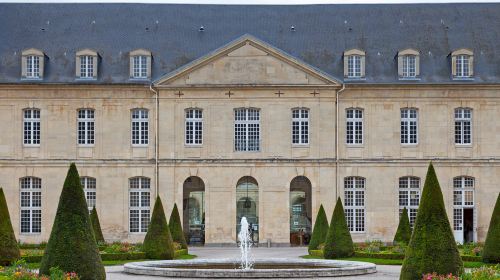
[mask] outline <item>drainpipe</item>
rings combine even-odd
[[[340,93],[344,91],[345,89],[345,84],[342,84],[342,88],[340,90],[336,91],[336,119],[335,138],[336,136],[335,145],[335,160],[336,164],[335,173],[336,179],[335,190],[336,200],[338,199],[339,195],[338,196],[339,190],[339,135],[339,97]]]
[[[155,191],[157,196],[159,196],[159,166],[158,162],[159,148],[158,138],[159,133],[158,128],[159,130],[159,106],[158,91],[153,88],[153,84],[151,83],[149,87],[150,91],[152,91],[155,95],[154,94],[155,100]]]

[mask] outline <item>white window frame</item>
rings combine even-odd
[[[146,55],[136,55],[132,57],[133,63],[133,67],[132,71],[133,75],[133,78],[138,79],[147,79],[148,77],[148,69],[147,60],[148,60]]]
[[[237,152],[260,152],[260,109],[256,108],[238,108],[234,110],[234,150]]]
[[[150,178],[144,177],[134,177],[129,179],[129,233],[146,233],[150,222],[151,216],[151,183]],[[137,219],[137,228],[132,226],[132,213],[135,212],[138,214]],[[133,199],[137,198],[137,204],[133,203]]]
[[[455,145],[463,145],[468,146],[472,144],[472,113],[473,113],[471,108],[457,108],[454,110],[455,128]]]
[[[292,111],[292,145],[309,145],[309,132],[310,134],[309,124],[310,110],[306,108],[293,108]]]
[[[361,78],[362,76],[362,68],[361,70],[362,56],[360,55],[349,55],[347,58],[347,77],[350,78]]]
[[[412,176],[399,177],[398,193],[398,197],[399,211],[401,217],[404,208],[406,208],[408,212],[408,216],[410,223],[411,227],[413,227],[415,222],[418,209],[420,201],[420,178]]]
[[[148,146],[149,142],[149,110],[142,108],[131,109],[131,142],[132,146]]]
[[[405,78],[416,78],[417,76],[416,72],[417,62],[417,56],[415,55],[403,55],[402,60],[402,77]]]
[[[364,132],[363,134],[364,127],[364,123],[363,125],[364,119],[364,113],[363,109],[359,108],[347,108],[346,111],[346,144],[352,146],[363,145],[364,141]]]
[[[36,177],[24,177],[20,179],[20,234],[40,234],[42,227],[42,182],[40,178]],[[24,225],[24,219],[23,215],[25,212],[28,216],[27,217],[27,221],[29,229],[26,231]],[[36,217],[38,221],[35,220],[35,216]]]
[[[471,77],[470,72],[469,66],[470,55],[462,54],[458,55],[456,55],[455,60],[455,68],[456,66],[455,73],[455,77],[458,78],[466,78]]]
[[[185,110],[185,145],[192,146],[201,146],[203,143],[203,110],[198,108],[189,108]]]
[[[95,72],[94,65],[94,61],[95,57],[91,55],[81,55],[79,56],[80,62],[80,78],[83,79],[94,79],[94,70]]]
[[[28,108],[23,110],[23,145],[26,146],[36,146],[36,147],[40,146],[41,140],[41,110],[37,108]]]
[[[400,112],[401,121],[400,122],[400,143],[403,145],[418,145],[418,141],[419,137],[418,132],[418,109],[414,108],[402,108]],[[413,134],[414,136],[413,140],[412,138]]]
[[[85,176],[81,176],[80,178],[80,182],[83,188],[89,213],[91,212],[94,206],[96,206],[97,200],[96,183],[96,179],[92,177]]]
[[[463,230],[463,208],[475,208],[475,178],[468,176],[458,176],[453,178],[453,230],[458,231]]]
[[[77,112],[77,144],[80,146],[94,146],[95,142],[95,109],[79,109]]]
[[[29,79],[39,79],[40,77],[40,61],[41,57],[36,55],[28,55],[30,56],[26,56],[26,78]]]
[[[365,178],[356,176],[344,177],[344,192],[345,214],[348,227],[350,232],[359,233],[365,232],[366,228],[366,212],[365,207],[366,203],[365,198],[365,192],[366,182]]]

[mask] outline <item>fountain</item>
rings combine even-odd
[[[129,263],[124,265],[124,272],[130,274],[160,276],[175,278],[237,278],[241,279],[250,278],[310,278],[342,276],[367,274],[376,272],[376,265],[364,262],[331,260],[285,258],[261,259],[253,260],[251,254],[251,248],[252,244],[249,226],[247,219],[244,216],[241,220],[241,228],[238,234],[240,253],[240,259],[214,259],[174,260],[152,261]]]

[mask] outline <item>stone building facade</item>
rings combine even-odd
[[[499,36],[471,30],[499,24],[500,5],[425,5],[254,7],[163,5],[134,5],[136,11],[152,12],[151,21],[126,22],[131,5],[69,5],[1,4],[0,19],[5,27],[1,36],[10,42],[0,48],[0,185],[5,190],[15,234],[23,242],[40,242],[48,239],[68,164],[76,161],[90,208],[95,204],[106,240],[143,241],[154,197],[160,196],[168,214],[177,202],[190,244],[218,245],[235,244],[240,218],[246,216],[252,224],[254,242],[285,246],[306,241],[321,203],[330,217],[337,197],[342,197],[354,242],[376,239],[390,242],[395,234],[401,209],[407,206],[413,223],[429,162],[434,162],[450,220],[458,242],[483,241],[500,186],[500,73]],[[421,29],[410,39],[394,31],[412,18],[414,25],[449,34],[425,34]],[[302,17],[312,12],[317,16],[324,32],[328,23],[333,24],[332,39],[308,28],[320,23]],[[112,35],[144,24],[149,41],[133,32],[125,39]],[[254,27],[244,26],[256,19],[273,15],[281,25],[275,31],[268,19]],[[229,22],[210,25],[216,16],[226,17],[229,12],[242,18],[226,18]],[[13,22],[22,17],[29,18],[27,26],[15,27]],[[360,13],[367,16],[362,25],[351,23]],[[451,15],[456,10],[469,13],[459,20]],[[104,14],[111,11],[125,11],[106,20]],[[176,36],[168,33],[177,27]],[[408,13],[403,18],[397,11]]]

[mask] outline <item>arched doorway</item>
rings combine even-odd
[[[308,244],[311,236],[312,228],[312,215],[311,184],[308,178],[304,176],[297,176],[290,182],[290,241],[291,245],[299,246]]]
[[[203,180],[200,178],[195,176],[191,176],[184,181],[183,188],[183,228],[187,243],[190,245],[203,245],[205,242],[205,186]]]
[[[237,184],[236,191],[236,231],[237,235],[240,231],[241,223],[241,217],[246,217],[250,227],[251,236],[254,243],[259,243],[259,212],[258,214],[259,202],[258,183],[254,178],[249,176],[245,176],[240,179]]]

